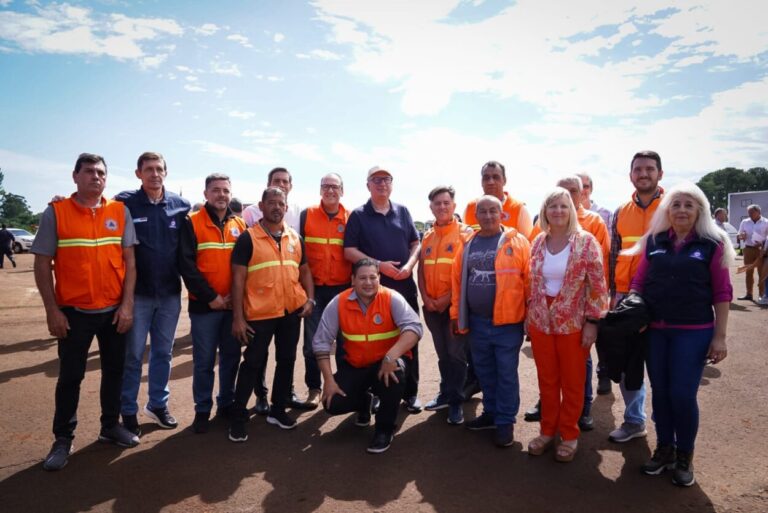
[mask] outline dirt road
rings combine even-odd
[[[697,484],[687,490],[672,486],[669,475],[648,477],[637,470],[653,448],[655,436],[649,421],[649,437],[624,444],[609,443],[606,435],[621,421],[623,408],[616,385],[613,394],[597,397],[593,407],[596,429],[583,435],[575,462],[559,465],[549,456],[533,459],[524,451],[528,440],[537,434],[538,424],[517,423],[514,447],[502,450],[493,446],[490,431],[474,432],[445,423],[445,412],[400,415],[401,429],[388,453],[374,456],[364,452],[373,428],[355,428],[352,417],[330,418],[321,411],[302,413],[297,430],[286,432],[253,418],[245,445],[228,442],[224,423],[215,423],[207,435],[194,435],[189,428],[194,415],[191,394],[192,359],[188,317],[182,313],[175,350],[170,408],[180,421],[178,430],[158,430],[141,418],[144,432],[139,448],[123,450],[97,443],[99,362],[94,343],[82,389],[75,452],[63,472],[47,473],[40,465],[50,446],[54,388],[58,369],[56,342],[48,336],[43,310],[31,276],[32,255],[20,255],[18,269],[0,271],[0,511],[12,513],[99,511],[140,512],[220,512],[261,511],[276,513],[391,511],[458,513],[471,512],[768,512],[768,386],[768,312],[751,303],[737,302],[732,306],[728,337],[729,357],[718,367],[707,367],[699,395],[702,417],[695,459]],[[435,394],[439,378],[431,338],[421,341],[422,382],[419,396],[426,401]],[[535,371],[529,344],[521,355],[522,411],[537,397]],[[482,410],[478,399],[466,404],[465,414],[469,419]],[[297,359],[297,389],[304,394],[302,358]],[[733,278],[737,296],[744,292],[742,276]],[[146,401],[146,377],[139,398]]]

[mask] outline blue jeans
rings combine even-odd
[[[448,404],[459,405],[463,402],[463,389],[467,374],[466,345],[466,337],[462,335],[457,335],[452,332],[448,308],[441,313],[425,310],[423,312],[425,322],[431,333],[438,358],[438,366],[441,378],[440,382],[439,395],[446,399]]]
[[[652,398],[653,411],[659,445],[673,445],[683,452],[693,452],[699,421],[699,411],[697,401],[697,393],[703,372],[705,359],[713,336],[713,327],[693,330],[675,329],[657,329],[651,328],[649,332],[647,363],[647,367],[653,393]]]
[[[223,310],[204,313],[190,313],[194,369],[192,385],[196,412],[210,412],[213,406],[212,395],[215,377],[214,372],[217,349],[219,357],[219,392],[216,400],[218,409],[225,408],[234,402],[235,381],[241,353],[239,343],[232,335],[232,310]]]
[[[494,326],[493,320],[469,314],[469,340],[476,373],[483,393],[483,406],[484,412],[494,417],[496,425],[509,425],[514,423],[520,404],[518,368],[520,351],[523,339],[523,323]]]
[[[620,389],[625,406],[624,421],[628,423],[637,424],[644,424],[646,420],[645,408],[646,388],[644,382],[639,390],[626,390],[624,380],[622,377],[622,381],[619,383]]]
[[[126,337],[126,357],[124,369],[121,403],[121,414],[126,415],[136,415],[138,411],[137,399],[142,373],[142,364],[147,342],[147,336],[150,335],[150,347],[148,371],[148,408],[167,408],[169,393],[168,381],[170,377],[172,354],[175,332],[181,308],[180,294],[162,297],[152,297],[136,295],[134,299],[134,318],[133,325]]]

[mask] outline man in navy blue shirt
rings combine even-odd
[[[412,273],[418,262],[420,243],[419,236],[407,207],[389,201],[392,190],[393,176],[388,170],[375,166],[368,171],[367,187],[371,194],[370,198],[364,205],[352,211],[346,226],[344,242],[344,257],[353,263],[365,258],[370,258],[380,261],[381,285],[391,288],[399,292],[418,315],[417,288]],[[418,356],[418,345],[412,348],[413,360],[407,379],[404,398],[408,412],[417,413],[421,411],[421,405],[417,396],[419,375]]]
[[[121,192],[114,198],[123,202],[130,211],[139,243],[135,248],[137,276],[134,305],[134,323],[126,338],[126,355],[121,402],[121,410],[124,426],[137,435],[141,433],[137,419],[138,407],[137,398],[141,379],[142,365],[148,334],[150,339],[148,382],[148,401],[144,408],[144,414],[163,429],[174,429],[178,423],[168,410],[170,370],[175,333],[181,307],[180,297],[181,283],[177,260],[179,233],[190,207],[189,201],[163,188],[167,172],[166,161],[160,153],[146,152],[139,157],[135,174],[142,184],[138,190]]]

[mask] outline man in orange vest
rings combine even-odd
[[[502,204],[501,225],[510,228],[514,228],[525,237],[529,237],[533,224],[524,203],[512,198],[504,188],[507,182],[504,165],[499,162],[490,160],[481,167],[481,182],[483,194],[497,197]],[[464,212],[464,222],[469,225],[475,230],[479,230],[480,226],[475,212],[478,198],[469,202]]]
[[[232,276],[231,293],[233,312],[232,334],[246,347],[238,372],[229,436],[232,442],[245,442],[248,437],[246,425],[248,420],[247,402],[259,378],[259,373],[265,362],[269,343],[273,336],[275,340],[276,364],[272,393],[272,404],[266,421],[283,429],[294,429],[297,422],[285,413],[289,397],[300,330],[300,319],[310,315],[315,302],[313,282],[300,235],[283,221],[287,207],[285,191],[275,187],[267,187],[258,205],[264,216],[237,239],[232,255]]]
[[[336,296],[326,307],[313,340],[313,349],[324,381],[322,399],[325,410],[332,415],[358,412],[355,424],[362,427],[370,425],[372,398],[369,388],[381,401],[376,415],[375,433],[367,449],[369,453],[383,453],[389,448],[396,428],[395,423],[399,404],[406,386],[407,370],[412,361],[412,350],[423,334],[423,328],[416,313],[401,294],[394,290],[381,286],[378,261],[365,257],[352,265],[352,287]],[[336,364],[337,372],[333,375],[330,360],[334,344],[340,331],[342,336],[343,358],[337,353]]]
[[[195,407],[195,415],[192,427],[195,434],[208,432],[210,414],[213,404],[214,369],[217,351],[219,356],[219,392],[217,398],[217,415],[228,418],[233,403],[235,382],[240,356],[240,345],[232,334],[232,305],[230,292],[231,276],[231,256],[236,240],[246,229],[245,222],[233,213],[229,206],[231,198],[231,184],[229,176],[219,173],[215,173],[206,177],[204,195],[206,201],[202,209],[189,215],[183,223],[179,239],[179,270],[189,292],[189,302],[188,309],[191,325],[194,370],[192,384]]]
[[[608,259],[610,248],[610,238],[605,224],[600,215],[583,207],[583,196],[584,192],[582,180],[579,176],[574,175],[559,179],[556,185],[565,189],[570,193],[572,201],[577,210],[577,219],[581,228],[595,237],[602,250],[604,266],[607,280]],[[591,413],[591,406],[593,398],[592,378],[592,358],[588,355],[585,388],[585,399],[582,413],[579,419],[579,428],[583,431],[591,431],[594,427],[594,422]],[[540,400],[534,406],[525,412],[524,419],[531,422],[540,420]],[[541,231],[540,222],[536,222],[529,238],[531,242]]]
[[[130,329],[133,319],[133,298],[136,275],[134,252],[136,237],[130,213],[122,202],[106,200],[103,195],[107,177],[107,166],[102,156],[83,152],[77,159],[72,176],[78,190],[69,198],[50,204],[43,214],[31,251],[35,254],[34,270],[35,280],[44,304],[49,333],[58,339],[59,373],[56,388],[53,430],[55,441],[43,464],[45,470],[59,470],[67,464],[77,423],[76,413],[90,346],[95,335],[98,341],[102,373],[100,400],[102,412],[99,441],[112,443],[125,447],[137,446],[139,438],[119,424],[121,386],[125,356],[125,333]]]
[[[429,193],[430,208],[435,218],[435,222],[431,229],[425,234],[422,241],[418,271],[418,284],[424,306],[423,313],[425,322],[431,333],[438,358],[438,366],[441,378],[439,394],[425,405],[425,410],[432,411],[448,408],[448,424],[458,425],[464,422],[462,406],[467,367],[466,350],[466,337],[453,333],[450,326],[449,308],[451,300],[451,271],[453,260],[463,240],[472,234],[473,230],[465,224],[458,222],[454,216],[456,206],[454,188],[449,186],[438,186]]]
[[[477,199],[476,215],[481,229],[460,247],[452,265],[452,289],[450,313],[452,328],[456,333],[469,333],[470,348],[483,395],[483,414],[465,425],[470,430],[496,429],[495,443],[501,448],[513,445],[513,428],[520,403],[518,374],[519,354],[523,339],[523,322],[525,318],[529,281],[530,259],[530,245],[527,239],[514,228],[505,228],[501,226],[502,204],[498,197],[487,195]]]
[[[621,255],[621,251],[629,248],[639,241],[646,232],[663,194],[663,190],[658,184],[664,175],[659,154],[653,151],[641,151],[634,155],[631,162],[629,177],[635,189],[632,199],[618,208],[613,215],[611,222],[612,229],[609,262],[609,288],[612,295],[612,308],[630,291],[631,281],[638,268],[641,258],[637,256]],[[620,388],[625,405],[624,421],[621,426],[609,434],[609,440],[620,443],[648,435],[645,428],[645,384],[638,390],[627,390],[622,379]]]
[[[320,185],[321,200],[319,204],[306,209],[300,213],[300,234],[304,241],[308,264],[313,278],[316,302],[311,315],[304,320],[303,354],[305,363],[305,383],[308,389],[308,398],[303,403],[306,409],[315,409],[319,404],[321,393],[321,375],[312,348],[312,340],[325,308],[334,297],[348,288],[350,283],[351,263],[345,259],[343,245],[345,229],[349,214],[340,201],[344,193],[342,177],[336,173],[329,173],[321,178]]]
[[[483,191],[483,195],[495,196],[502,204],[501,225],[508,228],[514,228],[525,237],[529,237],[533,225],[531,217],[524,204],[510,196],[504,189],[507,182],[505,169],[504,165],[496,161],[488,161],[481,167],[481,184]],[[464,390],[464,396],[466,400],[481,390],[474,369],[471,352],[467,352],[468,366],[466,384]],[[476,230],[480,230],[480,225],[476,216],[477,198],[468,203],[464,213],[464,222]]]

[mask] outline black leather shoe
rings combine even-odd
[[[248,412],[252,415],[256,415],[265,416],[269,413],[270,407],[268,402],[265,397],[258,397],[255,406]]]
[[[753,301],[753,297],[751,294],[747,294],[743,296],[737,298],[737,300],[744,301]]]
[[[469,401],[472,397],[472,396],[477,394],[481,392],[480,386],[478,382],[473,382],[466,384],[463,390],[463,396],[465,401]]]
[[[303,410],[308,411],[314,410],[318,407],[319,401],[314,403],[309,400],[303,401],[299,398],[295,392],[292,392],[290,400],[288,406],[293,409]]]
[[[209,428],[209,420],[210,412],[196,412],[192,425],[192,429],[194,433],[199,434],[203,434],[208,432]]]
[[[606,377],[598,377],[597,395],[606,395],[610,394],[612,390],[612,386],[610,378]]]
[[[524,420],[527,422],[539,422],[541,419],[540,410],[541,404],[539,399],[535,405],[524,413]]]

